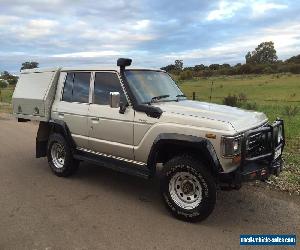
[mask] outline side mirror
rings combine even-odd
[[[120,104],[120,93],[118,92],[110,92],[110,96],[109,101],[111,109],[112,108],[119,108]]]
[[[128,106],[128,103],[127,102],[125,103],[121,101],[120,103],[120,107],[119,112],[120,114],[124,114]]]

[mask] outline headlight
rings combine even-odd
[[[221,144],[222,151],[222,155],[225,157],[232,157],[241,153],[241,141],[242,137],[241,136],[233,137],[229,137],[223,136],[222,139],[222,146]]]

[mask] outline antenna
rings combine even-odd
[[[214,82],[212,80],[211,85],[210,98],[210,102],[211,102],[213,90],[213,86]]]

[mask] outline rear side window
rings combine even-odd
[[[95,74],[94,99],[94,103],[96,104],[103,105],[109,105],[109,96],[110,92],[119,92],[121,96],[120,95],[121,100],[124,100],[125,98],[119,79],[116,73],[104,72],[99,72]]]
[[[74,75],[73,92],[73,96],[72,100],[73,102],[88,103],[89,101],[89,96],[90,78],[90,73],[85,72],[83,73],[75,73]]]
[[[89,97],[90,79],[91,73],[89,72],[77,72],[73,73],[68,73],[66,79],[65,83],[63,96],[62,100],[64,101],[71,102],[88,103],[89,101]]]
[[[72,73],[68,73],[65,81],[64,87],[63,96],[62,100],[68,102],[72,102],[72,96],[73,82],[73,78],[74,74]]]

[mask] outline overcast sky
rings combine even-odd
[[[150,1],[136,0],[93,1],[67,0],[0,0],[0,70],[18,71],[22,62],[32,60],[39,61],[41,67],[82,64],[115,64],[117,57],[130,57],[134,59],[134,65],[159,67],[172,63],[176,59],[183,59],[185,67],[196,64],[227,63],[234,64],[238,62],[244,62],[244,57],[248,50],[253,50],[260,42],[273,40],[280,60],[300,53],[300,0],[284,0],[280,1],[272,0],[209,1],[195,0],[154,0]]]

